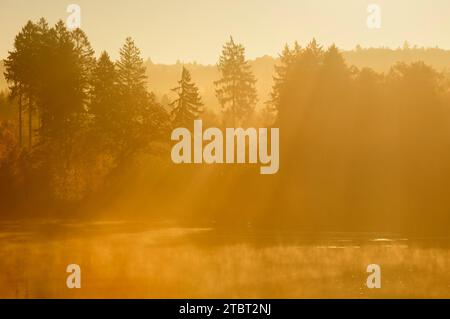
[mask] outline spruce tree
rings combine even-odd
[[[289,70],[295,62],[297,58],[299,58],[302,52],[302,49],[298,43],[296,41],[292,50],[287,43],[279,56],[280,64],[275,66],[275,76],[273,77],[274,83],[271,94],[271,98],[267,104],[269,111],[273,112],[279,110],[280,102],[280,96],[287,78]]]
[[[199,114],[202,112],[202,108],[203,104],[199,95],[198,89],[193,81],[192,83],[190,72],[184,67],[183,67],[181,79],[178,83],[178,87],[171,90],[176,92],[179,97],[169,104],[173,109],[171,113],[172,119],[172,123],[174,127],[188,127],[192,126],[194,120],[198,118]]]
[[[257,96],[255,86],[256,80],[245,57],[245,48],[240,44],[236,44],[231,36],[230,41],[225,44],[222,51],[218,65],[222,78],[215,82],[216,88],[216,95],[224,111],[226,117],[230,117],[234,127],[239,124],[242,124],[243,120],[252,112],[257,101]]]
[[[117,70],[118,104],[117,113],[114,119],[114,125],[119,133],[116,139],[117,154],[125,157],[140,148],[143,122],[143,115],[149,96],[146,90],[146,82],[145,67],[138,48],[129,36],[120,51],[120,56],[119,60],[116,64]]]
[[[140,55],[140,51],[131,38],[127,38],[125,43],[120,52],[120,60],[116,63],[117,73],[118,101],[117,102],[117,116],[114,117],[114,125],[119,133],[115,142],[117,161],[120,165],[126,161],[130,156],[148,146],[149,142],[161,138],[161,135],[166,134],[166,129],[169,121],[167,112],[156,102],[154,94],[147,91],[147,82],[146,69],[143,60]]]
[[[118,96],[117,89],[117,74],[114,63],[111,61],[107,52],[103,52],[98,60],[92,73],[92,81],[91,102],[89,110],[93,118],[94,129],[103,130],[112,130],[116,117],[118,116],[117,103]]]
[[[119,88],[122,95],[132,95],[141,94],[146,91],[146,82],[147,78],[145,72],[145,68],[143,60],[140,55],[140,50],[135,44],[132,38],[128,37],[120,51],[120,58],[117,63]]]

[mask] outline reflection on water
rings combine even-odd
[[[0,297],[6,298],[235,298],[372,297],[450,297],[450,248],[448,239],[408,239],[389,234],[345,234],[341,233],[315,234],[253,230],[229,231],[204,228],[182,228],[166,225],[137,222],[88,222],[35,221],[31,222],[4,222],[0,224]],[[73,290],[66,289],[66,266],[73,263],[80,264],[82,275],[82,288]],[[382,289],[369,290],[365,285],[367,276],[366,267],[374,262],[382,267]]]

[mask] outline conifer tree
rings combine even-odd
[[[80,30],[68,31],[64,22],[60,21],[51,29],[44,18],[35,23],[29,21],[16,38],[14,45],[14,51],[10,52],[5,64],[6,71],[5,76],[10,86],[12,96],[19,96],[19,117],[22,122],[22,104],[27,106],[28,112],[28,130],[29,144],[31,147],[34,130],[33,124],[38,122],[40,137],[47,140],[67,141],[70,135],[78,129],[84,114],[88,95],[90,76],[94,53],[85,34]],[[34,114],[39,115],[38,121],[32,119]],[[21,122],[19,136],[21,134]]]
[[[245,57],[245,48],[240,44],[236,44],[231,36],[230,41],[225,44],[222,51],[218,65],[222,78],[215,82],[216,88],[216,95],[224,111],[226,117],[230,117],[233,126],[241,124],[244,119],[252,112],[257,101],[257,96],[255,86],[256,80]]]
[[[313,63],[320,64],[322,61],[324,53],[322,46],[318,44],[315,38],[313,38],[311,42],[308,44],[304,50],[304,55],[308,60],[309,58],[308,63]]]
[[[287,43],[279,56],[280,61],[278,65],[275,66],[275,76],[273,77],[274,83],[271,94],[271,98],[267,104],[269,111],[273,112],[279,110],[280,102],[280,98],[281,92],[287,79],[288,74],[289,70],[293,64],[300,56],[303,50],[296,40],[292,49],[291,49]]]
[[[118,94],[117,91],[117,74],[114,63],[111,61],[107,52],[103,52],[99,58],[92,73],[92,81],[91,102],[89,110],[94,119],[94,127],[100,130],[111,130],[117,116],[118,116],[117,103]]]
[[[128,37],[120,51],[120,58],[117,63],[118,75],[118,83],[121,94],[128,95],[143,94],[146,90],[146,82],[147,78],[145,72],[145,68],[143,60],[140,55],[140,50],[135,44],[131,37]]]
[[[119,60],[116,64],[117,72],[117,85],[118,91],[117,114],[114,118],[114,125],[118,132],[115,143],[116,153],[118,156],[117,163],[124,163],[130,156],[149,144],[149,141],[158,139],[165,131],[169,121],[167,112],[156,102],[154,94],[147,92],[147,82],[146,69],[139,49],[131,38],[127,38],[124,45],[120,51],[120,56]]]
[[[14,43],[14,50],[9,52],[8,58],[5,61],[5,78],[9,85],[10,91],[13,98],[17,97],[19,102],[19,142],[22,146],[23,127],[22,127],[24,106],[27,106],[29,117],[29,124],[32,117],[31,105],[32,105],[36,95],[36,78],[35,74],[40,74],[37,70],[38,64],[36,51],[39,47],[39,29],[38,25],[29,20],[16,37]],[[32,136],[29,133],[29,138]]]
[[[169,104],[173,109],[171,113],[173,126],[176,127],[188,127],[192,126],[193,121],[198,118],[199,114],[202,112],[202,108],[203,104],[199,95],[198,89],[193,81],[192,83],[190,72],[184,67],[183,67],[181,79],[178,83],[178,87],[171,90],[176,92],[179,97]]]

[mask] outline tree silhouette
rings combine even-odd
[[[115,144],[117,148],[116,152],[119,164],[125,162],[131,155],[140,150],[148,144],[148,140],[156,139],[163,135],[168,127],[169,119],[167,112],[156,102],[154,94],[147,92],[146,72],[143,60],[140,55],[140,51],[131,38],[127,38],[123,46],[120,51],[120,57],[116,64],[117,70],[117,85],[119,97],[118,98],[117,112],[112,120],[119,133],[116,137]]]
[[[171,112],[172,119],[172,123],[174,127],[188,127],[192,126],[194,120],[197,119],[202,110],[201,108],[203,104],[199,95],[198,89],[195,84],[192,82],[190,73],[184,66],[182,70],[181,80],[178,81],[178,87],[171,90],[176,92],[179,97],[169,104],[173,108]]]
[[[37,23],[28,22],[15,39],[14,51],[10,52],[5,62],[5,76],[9,84],[12,96],[19,96],[19,114],[24,99],[26,100],[29,116],[28,122],[29,127],[28,132],[30,147],[32,142],[33,128],[33,120],[32,115],[35,113],[39,115],[38,123],[42,138],[62,141],[70,139],[70,135],[81,122],[85,112],[89,87],[90,73],[94,59],[92,50],[85,34],[80,30],[68,31],[63,22],[59,21],[53,28],[49,28],[44,18]],[[20,122],[19,128],[23,127]]]
[[[36,94],[36,85],[38,70],[36,48],[39,47],[39,38],[40,32],[38,24],[28,21],[16,37],[14,43],[14,50],[9,52],[8,56],[4,63],[5,67],[5,78],[8,83],[12,97],[18,97],[19,103],[19,142],[22,146],[23,132],[23,111],[24,101],[28,101],[27,106],[29,114],[29,125],[31,124],[32,110],[31,106]],[[31,132],[29,126],[29,133]]]
[[[275,112],[279,110],[280,104],[281,103],[280,99],[281,93],[284,88],[288,75],[289,71],[292,67],[296,60],[300,57],[302,53],[302,49],[298,42],[296,41],[292,50],[287,43],[279,56],[279,65],[276,65],[274,70],[275,74],[273,78],[274,83],[272,88],[271,97],[267,104],[269,111]]]
[[[125,39],[125,43],[120,50],[120,58],[117,64],[119,89],[122,95],[142,94],[147,90],[145,89],[147,77],[145,74],[145,68],[142,57],[140,55],[140,50],[135,44],[131,37]]]
[[[256,80],[250,69],[250,66],[245,59],[245,48],[240,44],[236,44],[231,36],[229,41],[223,47],[222,53],[219,60],[218,67],[222,77],[221,79],[215,82],[216,88],[216,95],[224,111],[225,115],[231,117],[231,123],[235,126],[239,124],[252,112],[257,101],[257,96],[255,86]]]
[[[93,119],[92,126],[96,133],[100,133],[101,137],[109,139],[107,144],[114,143],[114,137],[111,139],[107,138],[108,136],[118,134],[119,128],[114,125],[117,124],[116,118],[120,116],[118,108],[118,96],[119,98],[117,83],[118,78],[114,63],[110,59],[109,55],[104,51],[99,58],[92,73],[92,89],[90,95],[89,113],[91,114]]]

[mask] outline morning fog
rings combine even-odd
[[[260,171],[261,174],[276,174],[279,169],[279,128],[270,128],[270,144],[268,141],[268,128],[249,128],[245,129],[241,128],[226,128],[224,135],[221,129],[213,127],[203,131],[203,125],[202,120],[194,120],[194,133],[186,128],[178,128],[174,129],[171,135],[171,141],[179,141],[173,147],[171,153],[172,161],[177,164],[204,164],[261,164]]]

